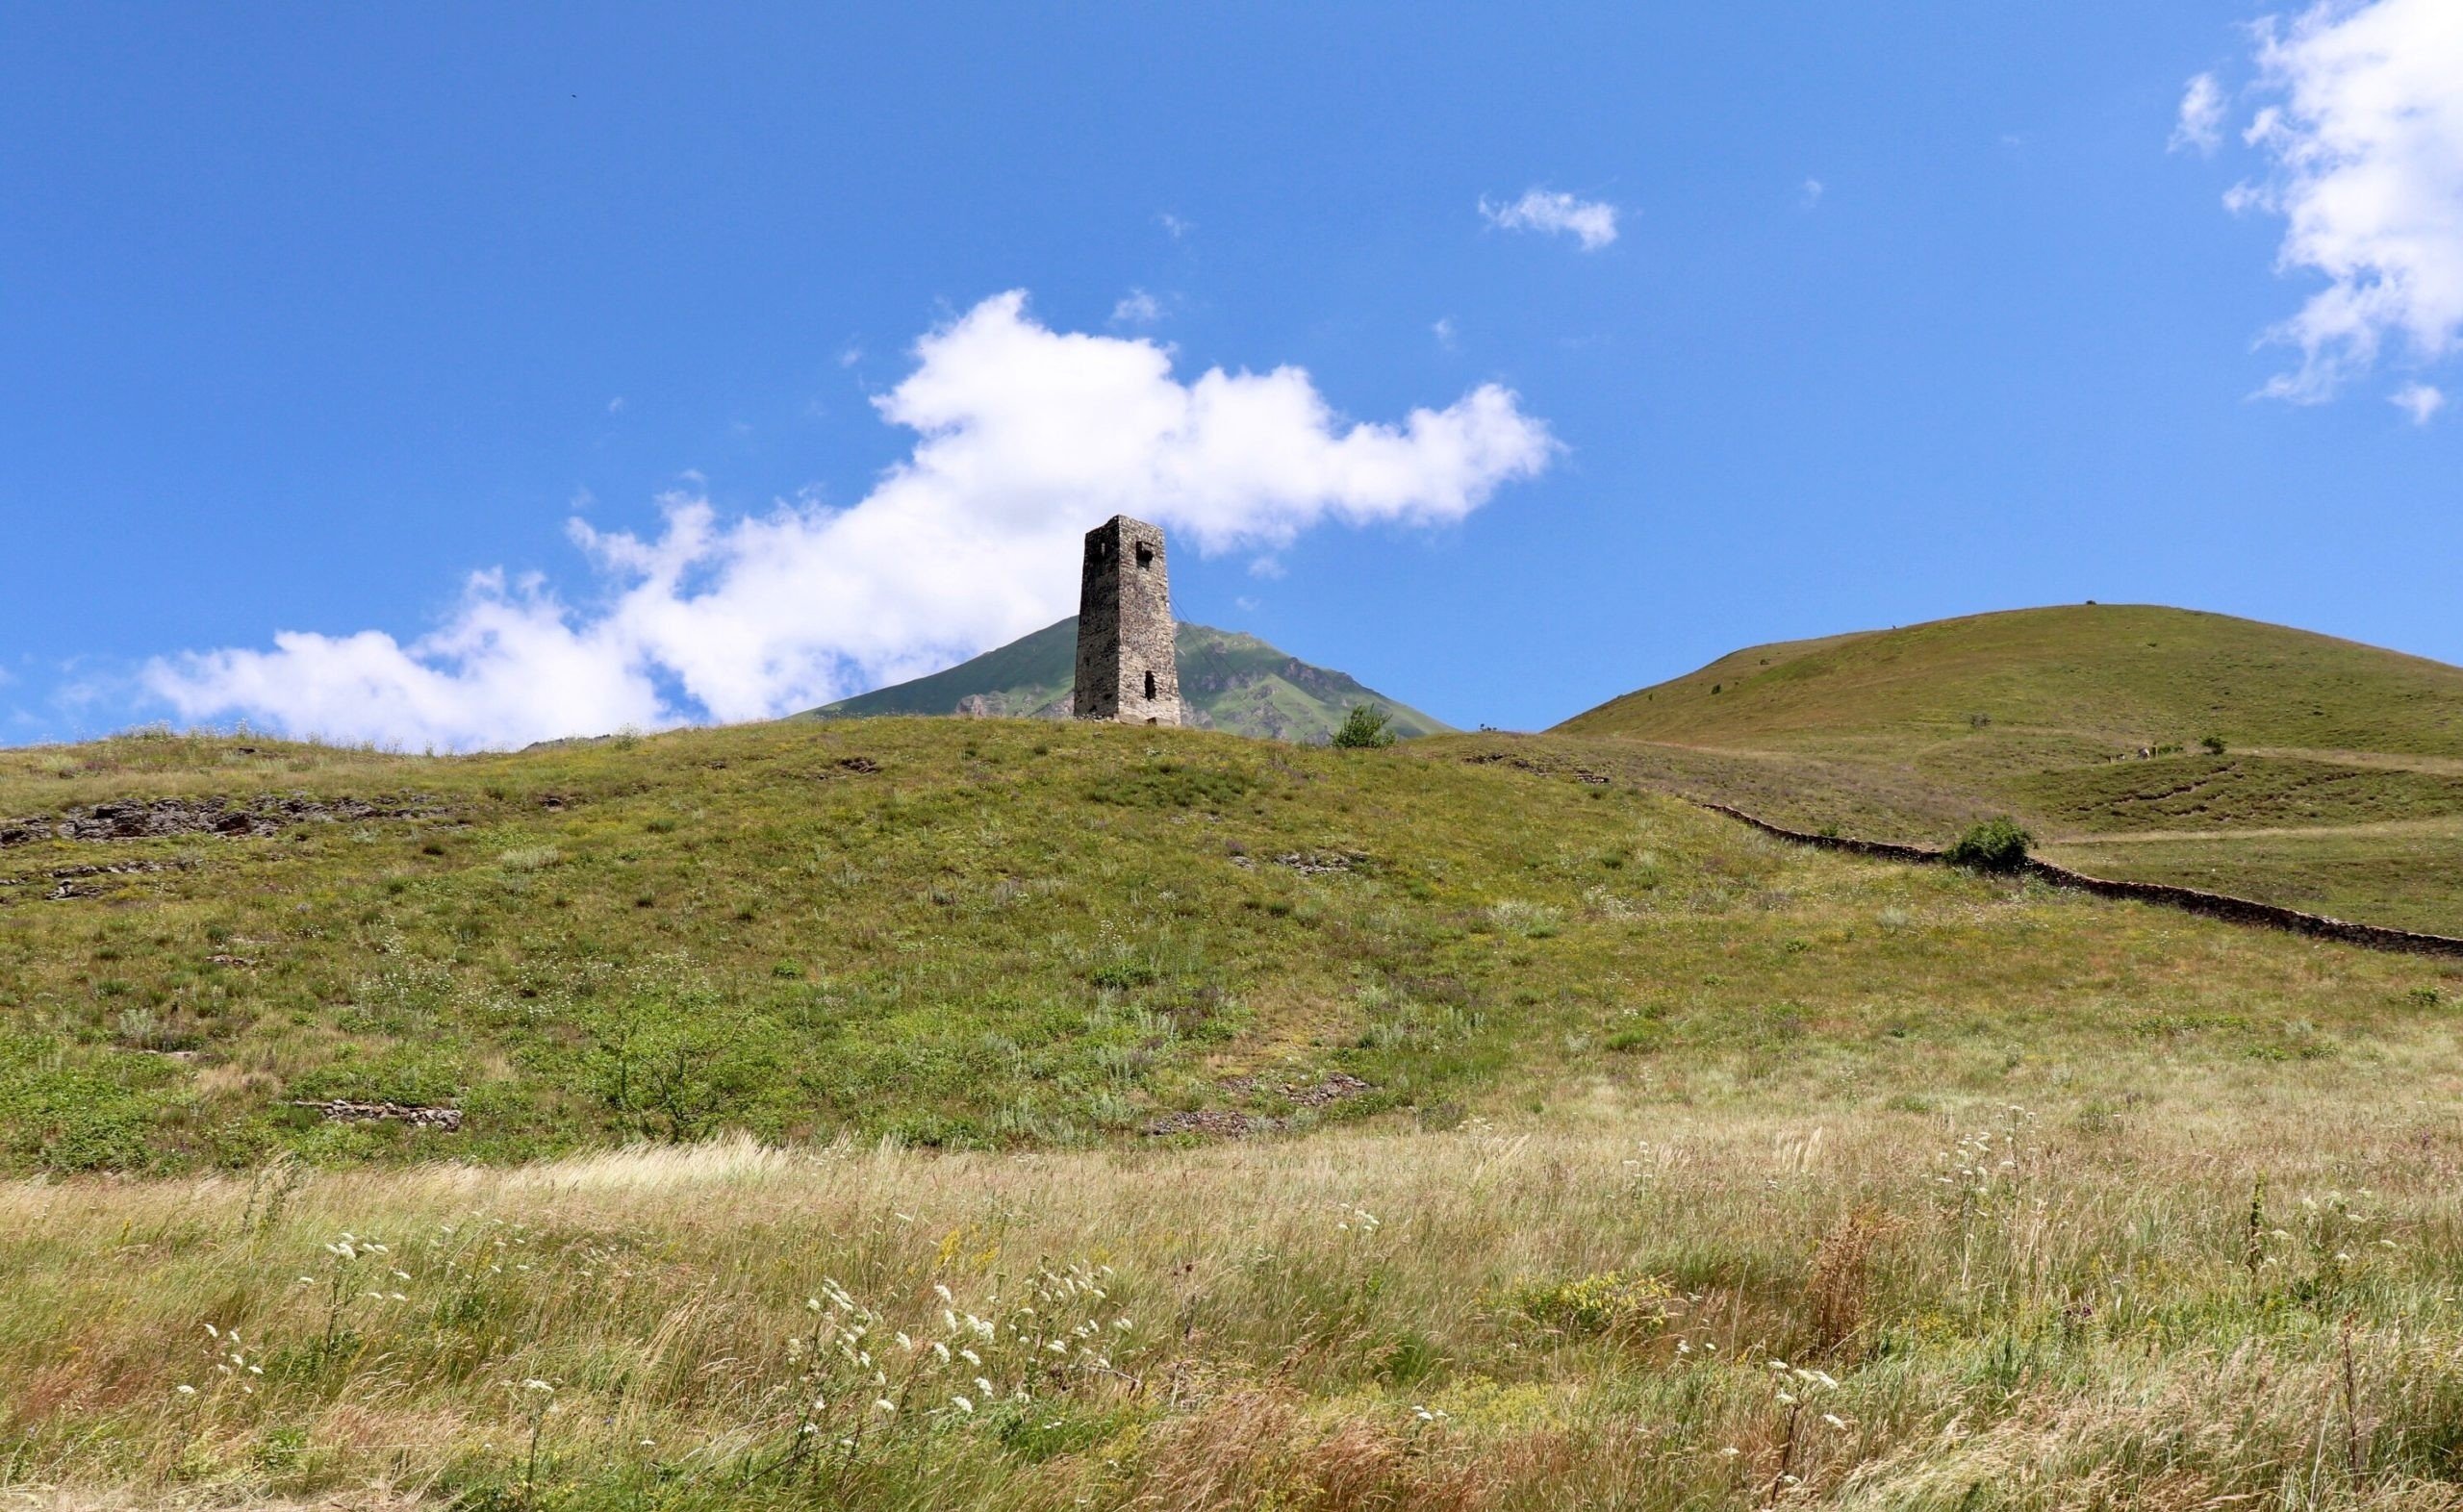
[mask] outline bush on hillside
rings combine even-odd
[[[1397,738],[1390,726],[1392,716],[1388,712],[1363,704],[1352,706],[1343,723],[1333,735],[1331,743],[1336,748],[1375,748],[1392,745]]]
[[[2019,870],[2027,860],[2032,837],[2010,819],[1998,818],[1975,824],[1944,852],[1944,859],[1952,865],[1985,871],[2005,872]]]
[[[2218,735],[2210,734],[2203,737],[2200,742],[2202,748],[2210,754],[2221,755],[2226,752],[2226,743]]]

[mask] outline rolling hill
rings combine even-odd
[[[1975,1054],[1998,1065],[1993,1026],[2034,1015],[2071,1025],[2068,1054],[2130,1053],[2141,1016],[2234,1013],[2237,1036],[2342,1021],[2377,999],[2321,985],[2314,945],[2146,909],[2024,895],[1956,874],[1861,865],[1775,845],[1728,821],[1562,758],[1611,742],[1444,735],[1381,753],[1287,746],[1202,731],[1003,719],[875,718],[692,730],[534,752],[435,759],[197,737],[0,754],[0,1161],[27,1170],[231,1164],[285,1148],[331,1161],[430,1148],[402,1120],[319,1117],[317,1107],[356,1103],[458,1109],[454,1153],[505,1159],[631,1136],[869,1134],[948,1145],[1060,1144],[1511,1098],[1518,1088],[1754,1063],[1769,1085],[1861,1100]],[[2396,990],[2430,967],[2345,951],[2335,978]],[[1882,1024],[1936,1045],[1942,1059],[1905,1062]]]
[[[2452,1287],[2455,1032],[2463,969],[2006,881],[1790,846],[1632,781],[1676,748],[1615,736],[1443,735],[1367,751],[1071,720],[798,719],[444,759],[203,735],[0,751],[0,1412],[15,1486],[45,1506],[491,1508],[505,1512],[1251,1508],[2070,1506],[1975,1489],[2089,1486],[2124,1506],[2272,1504],[2317,1479],[2395,1490],[2349,1505],[2427,1506],[2451,1479],[2463,1341]]]
[[[1612,740],[1661,785],[1733,802],[1780,821],[1902,841],[1938,842],[1991,813],[2018,816],[2055,857],[2091,871],[2220,888],[2349,917],[2451,932],[2463,930],[2463,893],[2451,881],[2463,857],[2463,668],[2311,633],[2217,615],[2157,607],[2083,605],[2019,611],[1750,648],[1572,718],[1558,733]]]
[[[1326,741],[1357,703],[1375,705],[1391,713],[1391,729],[1403,739],[1442,732],[1451,727],[1358,683],[1347,674],[1305,663],[1253,636],[1181,622],[1175,637],[1183,702],[1191,726],[1307,743]],[[811,712],[811,718],[833,718],[907,715],[963,715],[978,717],[1067,718],[1073,681],[1077,618],[1073,617],[940,672],[849,698]]]

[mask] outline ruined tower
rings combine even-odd
[[[1166,725],[1182,723],[1163,534],[1157,526],[1117,515],[1085,535],[1073,709],[1077,718]]]

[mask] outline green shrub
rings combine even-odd
[[[2226,743],[2218,735],[2210,734],[2201,738],[2199,744],[2208,754],[2221,755],[2226,751]]]
[[[1660,1331],[1678,1309],[1678,1297],[1665,1281],[1650,1274],[1611,1271],[1562,1282],[1518,1281],[1498,1298],[1504,1309],[1547,1328],[1575,1335],[1614,1333],[1646,1335]]]
[[[2010,819],[1998,818],[1979,822],[1965,833],[1944,854],[1944,859],[1955,866],[1985,871],[2007,872],[2019,869],[2027,862],[2032,837]]]
[[[1369,705],[1352,705],[1343,724],[1332,736],[1331,744],[1343,748],[1378,748],[1392,745],[1397,738],[1390,726],[1392,714]]]

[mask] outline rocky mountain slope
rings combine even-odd
[[[1176,637],[1180,677],[1188,724],[1305,743],[1323,742],[1340,725],[1351,706],[1366,703],[1389,711],[1395,734],[1407,738],[1443,732],[1451,727],[1342,673],[1302,661],[1256,637],[1182,622]],[[834,718],[903,714],[1060,718],[1067,716],[1073,677],[1077,619],[1073,617],[940,672],[836,702],[811,712],[817,718]]]

